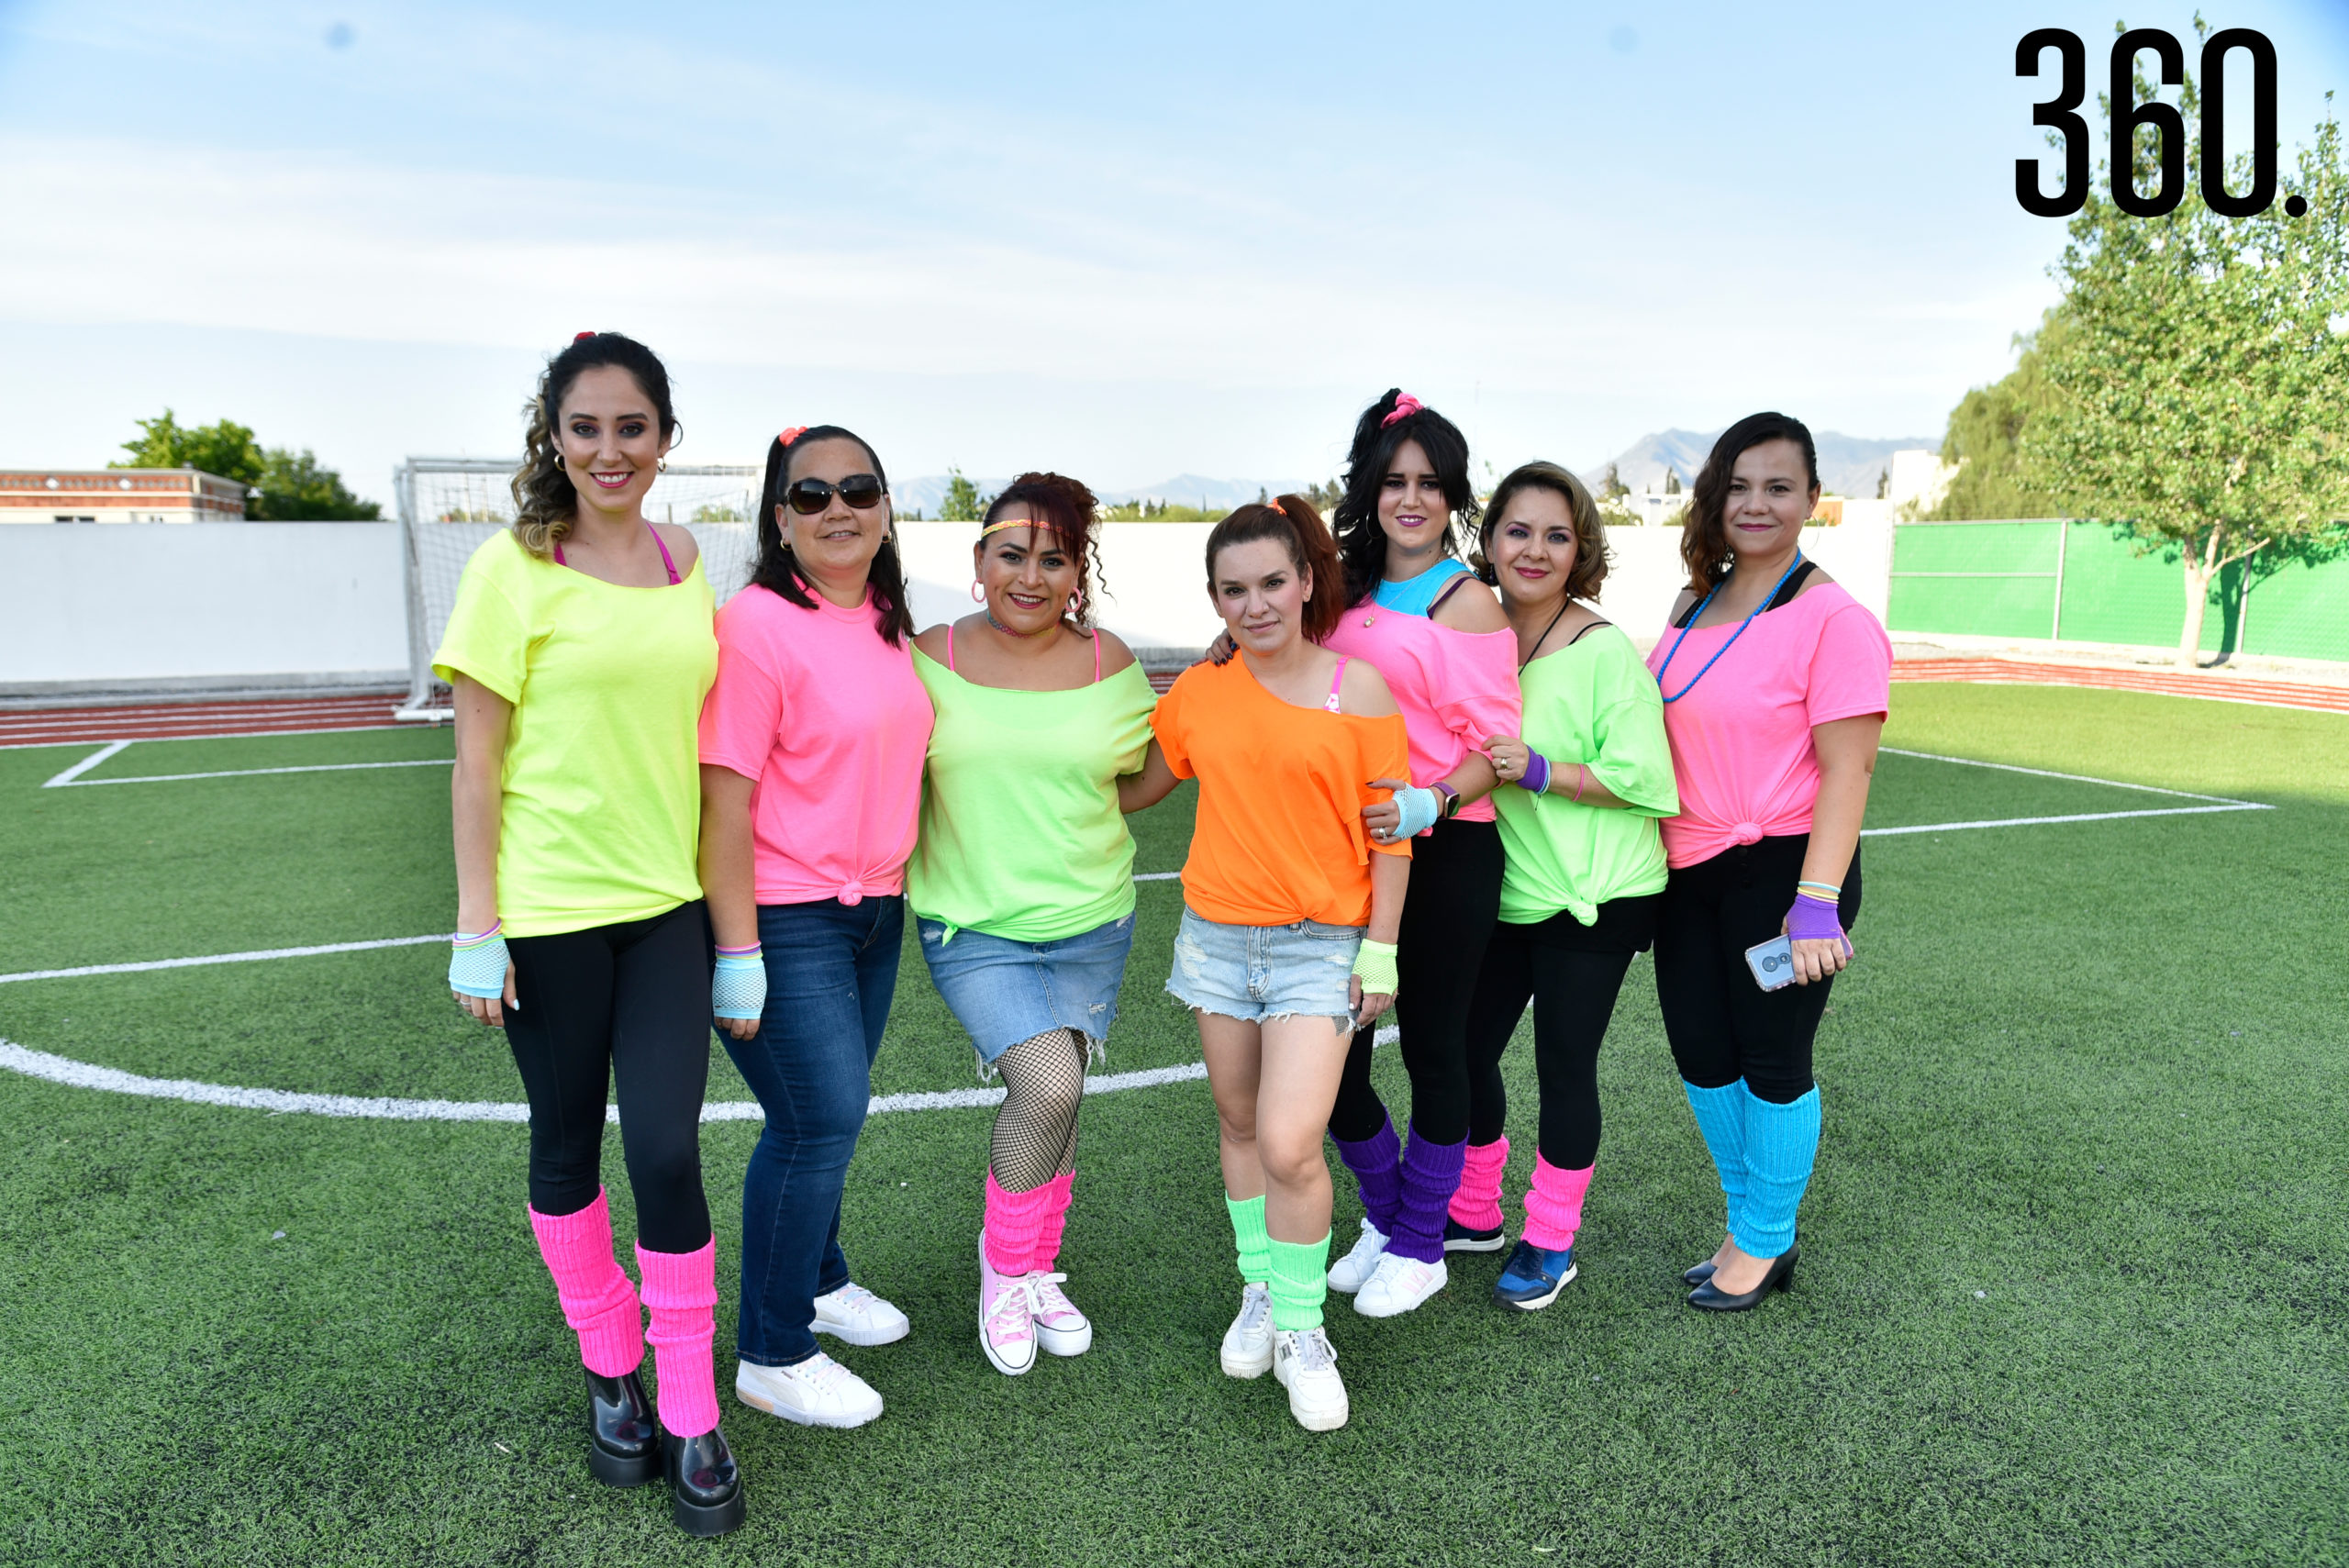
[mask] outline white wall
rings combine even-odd
[[[212,677],[279,676],[287,680],[401,678],[408,659],[395,523],[212,524],[0,528],[0,689],[81,683],[186,684]],[[1209,523],[1105,524],[1099,559],[1102,623],[1136,647],[1200,649],[1220,629],[1206,591],[1204,549]],[[1677,529],[1624,527],[1609,532],[1616,562],[1600,605],[1643,646],[1659,635],[1681,581]],[[978,529],[970,523],[901,523],[918,626],[970,614],[971,548]],[[1803,547],[1881,619],[1887,609],[1893,528],[1885,521],[1807,529]]]
[[[0,686],[262,675],[376,677],[405,671],[407,651],[395,523],[228,523],[28,527],[0,529]]]

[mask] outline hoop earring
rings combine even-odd
[[[665,473],[669,467],[666,456],[662,455],[656,459],[656,471]]]
[[[981,584],[975,577],[971,585],[971,595],[974,603],[985,603],[985,593]]]

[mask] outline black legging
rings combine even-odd
[[[1537,924],[1497,923],[1486,951],[1466,1029],[1470,1095],[1469,1140],[1479,1147],[1496,1142],[1506,1131],[1507,1096],[1499,1063],[1530,998],[1534,1006],[1535,1059],[1540,1089],[1538,1151],[1550,1165],[1565,1170],[1582,1170],[1594,1163],[1602,1131],[1597,1073],[1598,1051],[1631,958],[1653,942],[1662,894],[1612,899],[1599,906],[1593,924],[1586,927],[1564,910]]]
[[[1430,836],[1411,840],[1412,864],[1397,942],[1398,987],[1395,1006],[1402,1058],[1412,1085],[1410,1121],[1416,1135],[1432,1144],[1456,1144],[1467,1137],[1470,1106],[1465,1030],[1482,954],[1496,926],[1505,856],[1495,823],[1454,820],[1438,823]],[[1354,1031],[1329,1126],[1333,1138],[1356,1142],[1375,1136],[1388,1112],[1370,1084],[1374,1030]]]
[[[1812,1043],[1830,995],[1832,979],[1765,993],[1756,984],[1743,956],[1749,948],[1776,937],[1794,899],[1808,846],[1808,834],[1766,838],[1670,873],[1654,941],[1657,992],[1668,1040],[1682,1078],[1699,1088],[1720,1088],[1742,1079],[1756,1098],[1790,1105],[1812,1088]],[[1857,847],[1841,882],[1840,918],[1846,932],[1854,929],[1861,905],[1861,862]]]
[[[597,1195],[608,1084],[617,1089],[624,1155],[637,1210],[639,1239],[650,1251],[696,1252],[712,1236],[701,1176],[697,1133],[710,1053],[712,951],[706,906],[698,899],[654,917],[554,935],[507,940],[516,973],[517,1006],[507,1012],[506,1032],[530,1103],[529,1202],[542,1215],[568,1215],[588,1207]]]

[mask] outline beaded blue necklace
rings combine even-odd
[[[1749,614],[1731,636],[1684,686],[1679,693],[1664,695],[1663,700],[1667,706],[1687,695],[1753,621],[1776,598],[1778,591],[1805,559],[1798,549],[1787,569],[1753,611]],[[1660,688],[1678,648],[1711,600],[1730,579],[1726,578],[1715,584],[1683,625],[1656,675]]]

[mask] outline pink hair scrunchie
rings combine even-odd
[[[1421,411],[1424,406],[1419,399],[1409,394],[1399,394],[1394,409],[1381,419],[1381,428],[1389,427],[1412,414]]]

